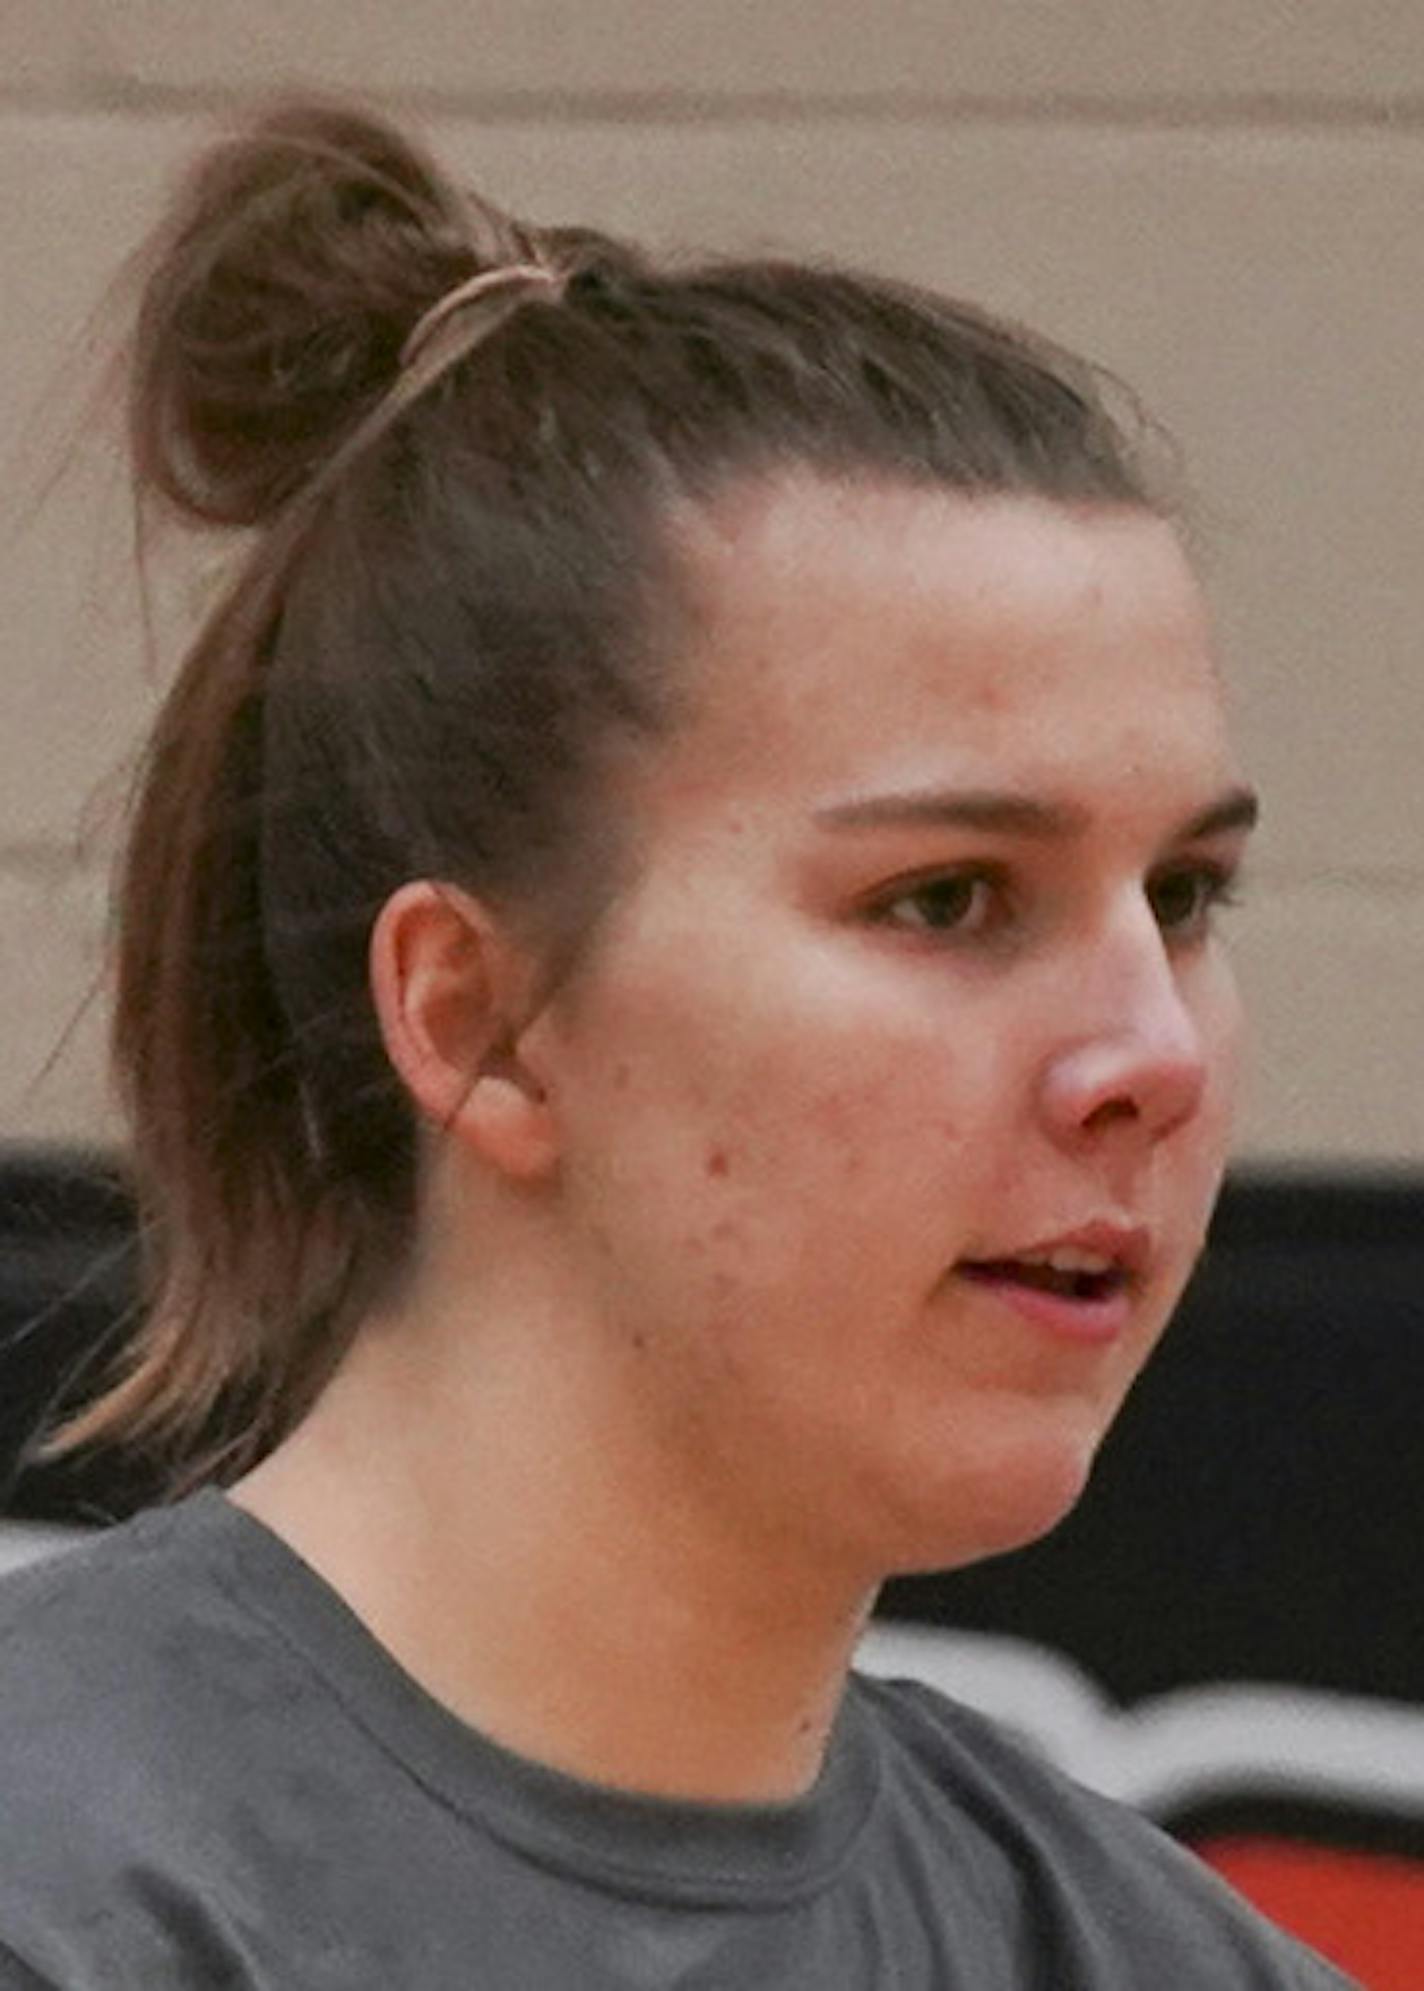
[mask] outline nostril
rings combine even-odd
[[[1103,1129],[1122,1121],[1135,1121],[1141,1117],[1141,1108],[1133,1098],[1124,1096],[1103,1101],[1091,1110],[1082,1123],[1086,1129],[1092,1131]]]

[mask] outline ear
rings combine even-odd
[[[383,906],[372,932],[369,957],[371,987],[386,1051],[420,1114],[507,1177],[531,1180],[549,1172],[557,1159],[556,1129],[544,1089],[521,1055],[518,1033],[532,975],[526,953],[515,945],[484,906],[453,885],[424,879],[402,886]]]

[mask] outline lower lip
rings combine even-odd
[[[1069,1298],[1007,1278],[981,1277],[967,1273],[962,1275],[977,1291],[989,1295],[1033,1325],[1061,1339],[1088,1345],[1103,1345],[1117,1340],[1126,1330],[1131,1312],[1130,1289],[1121,1286],[1100,1298]]]

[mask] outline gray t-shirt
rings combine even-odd
[[[1326,1991],[1347,1981],[1259,1919],[1190,1855],[1131,1813],[1078,1788],[980,1719],[919,1685],[852,1679],[819,1783],[805,1799],[785,1806],[704,1805],[640,1798],[588,1786],[511,1755],[471,1730],[419,1689],[328,1587],[268,1530],[211,1490],[0,1583],[0,1986],[81,1991],[248,1991],[609,1991],[660,1986],[692,1991],[1162,1991]]]

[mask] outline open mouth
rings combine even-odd
[[[1002,1259],[960,1262],[959,1272],[978,1283],[994,1286],[1020,1286],[1070,1300],[1085,1302],[1103,1301],[1121,1292],[1127,1284],[1127,1272],[1120,1265],[1109,1265],[1099,1268],[1065,1267],[1034,1260]]]

